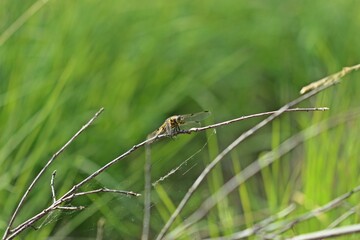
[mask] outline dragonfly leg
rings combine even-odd
[[[180,129],[179,125],[176,125],[174,129],[174,134],[180,132],[181,129]]]

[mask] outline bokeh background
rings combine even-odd
[[[43,177],[23,208],[16,223],[21,222],[41,210],[51,202],[50,187],[51,172],[57,169],[56,188],[58,197],[74,184],[142,140],[169,116],[208,110],[213,113],[204,123],[213,123],[258,112],[274,110],[298,96],[302,86],[335,72],[346,66],[358,64],[360,53],[360,1],[229,1],[109,1],[89,0],[67,1],[51,0],[42,4],[33,0],[16,1],[2,0],[0,4],[0,207],[0,230],[4,229],[11,213],[30,182],[50,157],[101,107],[106,108],[101,117],[62,154]],[[308,210],[325,203],[359,184],[359,153],[358,146],[359,122],[356,118],[303,144],[279,162],[253,178],[223,201],[184,238],[227,235],[245,228],[295,202],[299,207],[299,212]],[[153,180],[159,179],[201,149],[187,164],[152,190],[152,207],[151,236],[156,236],[175,207],[204,167],[223,149],[238,136],[261,119],[253,119],[217,129],[216,134],[212,131],[160,141],[152,146]],[[293,113],[285,115],[236,148],[206,180],[181,215],[185,218],[228,179],[264,153],[270,150],[287,138],[319,121],[350,112],[356,112],[359,106],[360,74],[355,72],[346,77],[343,83],[305,102],[302,106],[328,106],[332,111],[317,113]],[[142,227],[143,199],[109,194],[98,194],[75,200],[71,204],[88,206],[85,210],[78,212],[58,212],[43,222],[41,230],[28,229],[22,236],[31,239],[96,238],[98,220],[105,219],[104,237],[110,239],[139,239]],[[140,149],[86,185],[82,190],[89,190],[103,186],[143,193],[144,149]],[[326,227],[342,212],[333,213],[303,224],[288,232],[290,236]],[[6,35],[34,5],[39,4],[39,10],[30,15],[10,36]],[[356,222],[358,214],[354,214],[345,224]],[[356,205],[359,198],[355,196],[348,203]]]

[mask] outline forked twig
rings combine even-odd
[[[68,140],[63,147],[60,148],[48,161],[31,183],[25,192],[15,210],[10,219],[3,236],[3,239],[6,239],[10,232],[11,227],[19,211],[23,205],[28,195],[31,191],[38,180],[47,169],[54,160],[72,143],[86,128],[90,126],[97,117],[103,112],[104,108],[101,108],[94,116],[94,117],[89,120],[83,127]]]

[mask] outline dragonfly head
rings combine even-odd
[[[179,115],[177,117],[176,115],[176,120],[177,124],[184,124],[185,122],[185,118],[183,116]]]

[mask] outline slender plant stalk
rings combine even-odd
[[[32,16],[40,10],[48,1],[49,0],[38,0],[31,6],[15,21],[0,35],[0,46],[2,46],[15,32],[29,20],[31,16]]]
[[[145,153],[146,160],[145,158],[144,175],[145,181],[144,186],[145,184],[144,197],[144,208],[143,225],[142,240],[148,240],[149,238],[150,223],[151,211],[151,152],[150,143],[145,146],[146,155]]]

